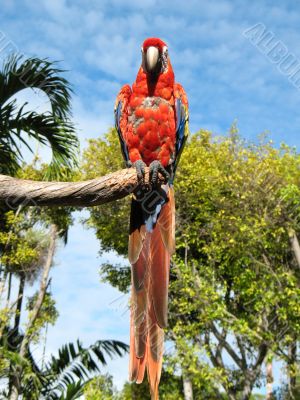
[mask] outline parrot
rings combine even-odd
[[[126,84],[120,90],[115,103],[115,124],[120,143],[122,155],[128,168],[135,168],[140,189],[133,193],[131,204],[129,233],[128,256],[131,266],[130,335],[129,378],[131,382],[142,383],[146,369],[148,377],[152,400],[159,399],[158,390],[162,367],[164,339],[164,330],[167,326],[169,273],[171,256],[175,251],[175,205],[173,183],[177,166],[189,132],[188,125],[189,116],[187,95],[180,84],[176,83],[166,43],[158,38],[148,38],[143,43],[141,49],[141,64],[135,81],[132,85]],[[149,185],[145,190],[145,167],[149,167]],[[164,181],[159,185],[159,173]]]

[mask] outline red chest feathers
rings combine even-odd
[[[128,147],[130,160],[134,162],[141,158],[148,166],[153,160],[159,160],[163,166],[167,166],[174,156],[175,146],[175,115],[174,110],[170,103],[161,97],[132,96],[129,105],[127,120],[127,128],[124,137]]]

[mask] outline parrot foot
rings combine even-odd
[[[150,183],[151,181],[152,185],[156,185],[157,183],[158,177],[158,173],[159,173],[165,178],[166,182],[170,177],[169,173],[166,170],[158,160],[156,160],[152,162],[149,167],[150,171]]]
[[[144,183],[145,173],[145,168],[146,164],[141,160],[138,160],[135,162],[134,163],[130,162],[129,167],[134,167],[136,170],[138,182],[140,185],[140,183]]]

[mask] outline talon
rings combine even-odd
[[[140,183],[144,183],[145,172],[145,168],[146,164],[141,160],[138,160],[131,165],[134,167],[135,167],[137,174],[138,182]]]
[[[158,177],[158,173],[162,173],[161,174],[167,181],[169,178],[169,174],[166,170],[158,160],[156,160],[152,162],[149,167],[150,171],[150,182],[154,185],[158,184],[157,183]]]

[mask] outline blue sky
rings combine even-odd
[[[68,71],[66,75],[74,86],[73,111],[82,145],[86,146],[86,139],[102,135],[113,123],[113,108],[116,95],[121,85],[134,80],[140,61],[140,45],[147,36],[159,36],[167,42],[177,81],[183,84],[189,96],[191,128],[193,132],[202,127],[219,134],[225,133],[236,119],[241,135],[254,140],[258,134],[267,131],[272,139],[277,143],[284,141],[291,145],[300,146],[300,91],[280,69],[270,49],[280,41],[287,56],[292,57],[297,68],[300,57],[300,6],[296,2],[257,0],[250,2],[219,0],[204,1],[154,0],[67,1],[61,0],[1,0],[0,29],[0,59],[13,47],[28,56],[34,55],[60,61],[60,66]],[[77,223],[70,231],[70,245],[58,252],[57,259],[58,266],[54,269],[52,285],[61,315],[57,325],[49,330],[48,351],[54,351],[58,344],[80,336],[86,343],[98,338],[113,337],[128,341],[127,328],[127,317],[123,315],[126,298],[121,299],[122,306],[114,309],[119,293],[106,285],[100,284],[97,272],[101,260],[97,256],[99,245],[95,239],[92,231],[86,231]],[[257,46],[243,33],[259,23],[272,40],[268,45]],[[110,367],[120,382],[127,376],[126,359]],[[26,94],[35,108],[45,108],[45,99]]]

